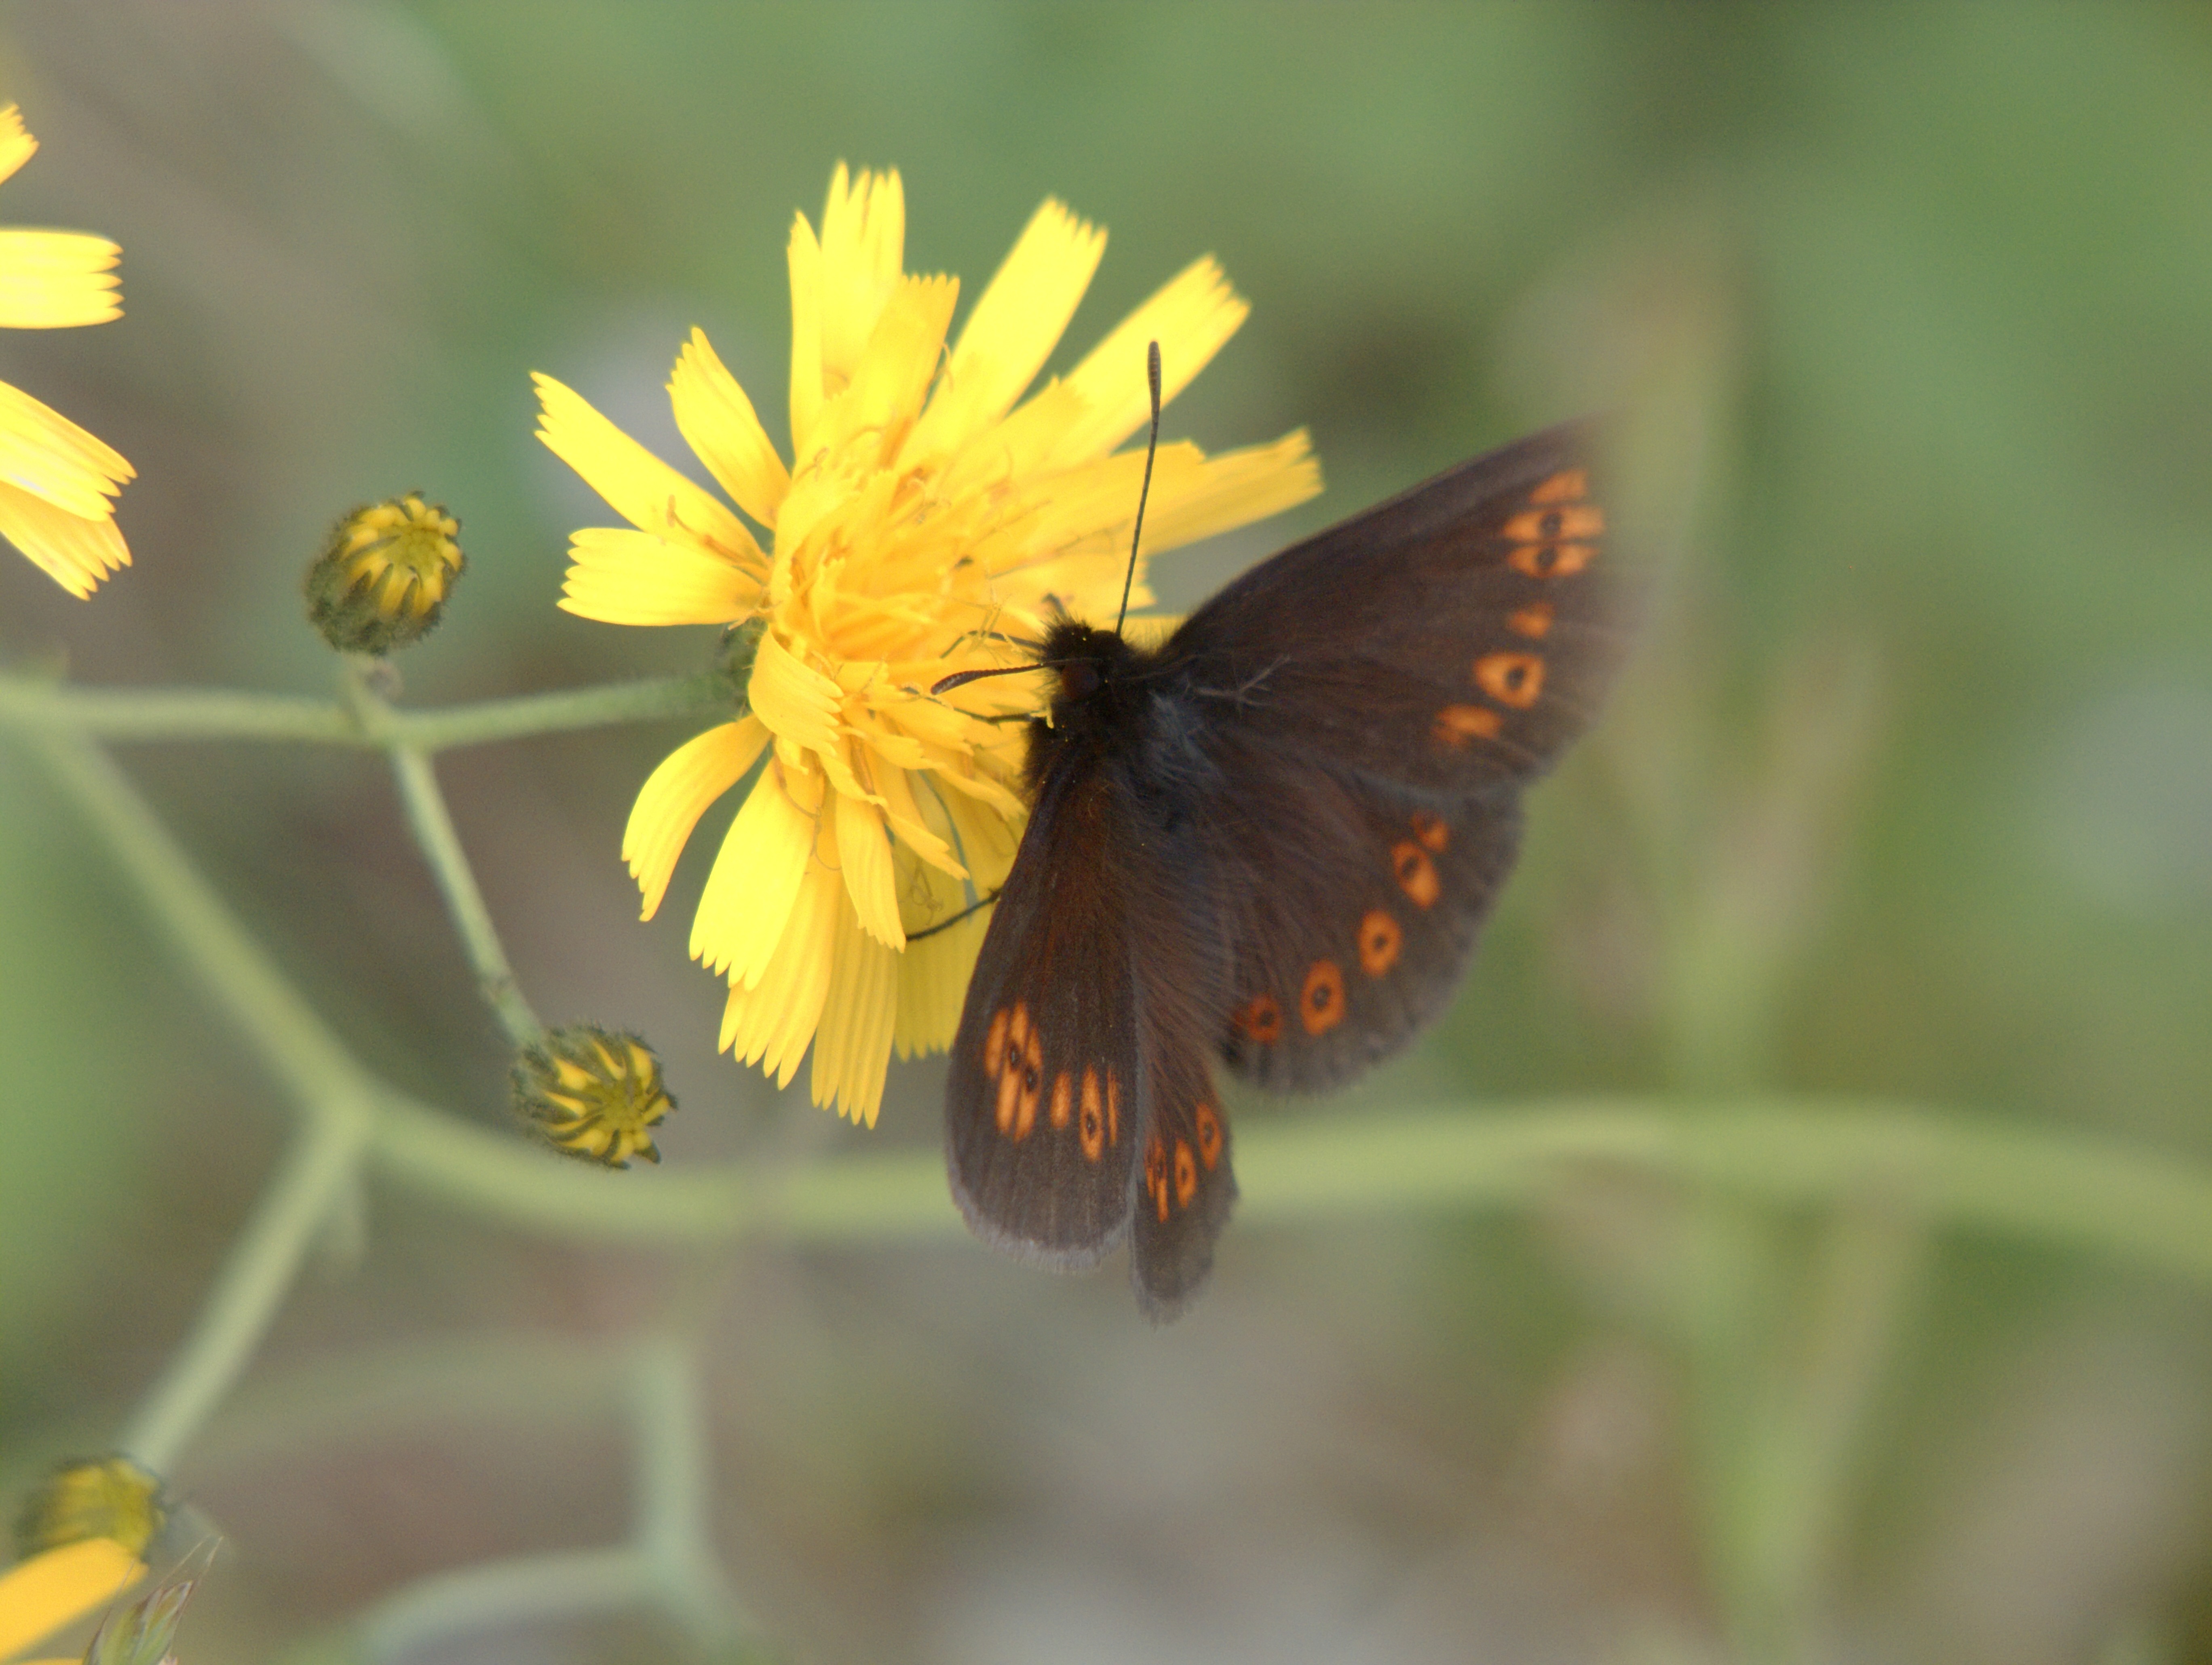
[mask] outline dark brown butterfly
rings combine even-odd
[[[1024,1258],[1062,1268],[1088,1266],[1129,1234],[1139,1304],[1155,1320],[1174,1317],[1205,1281],[1237,1191],[1212,1060],[1268,1088],[1312,1091],[1335,1086],[1403,1044],[1445,1008],[1518,849],[1521,792],[1589,722],[1620,635],[1601,549],[1607,515],[1591,488],[1588,425],[1569,423],[1468,463],[1255,566],[1192,615],[1157,651],[1070,619],[1052,627],[1039,663],[1059,672],[1050,717],[1028,729],[1030,822],[982,945],[951,1057],[946,1149],[953,1196],[979,1236]]]

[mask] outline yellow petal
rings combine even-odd
[[[789,1085],[813,1039],[830,983],[838,911],[845,906],[840,875],[817,859],[807,865],[781,937],[760,982],[751,989],[732,983],[723,1019],[719,1044],[746,1065],[758,1065],[775,1075],[779,1087]]]
[[[896,1050],[902,1058],[945,1050],[957,1034],[968,987],[993,911],[988,905],[929,936],[909,941],[898,966],[897,1006],[893,1039]]]
[[[1295,431],[1270,445],[1243,448],[1205,460],[1200,467],[1178,478],[1169,493],[1156,494],[1147,511],[1142,546],[1146,551],[1170,548],[1264,518],[1311,498],[1322,489],[1321,472],[1304,430]]]
[[[907,769],[884,766],[875,770],[876,779],[884,801],[884,813],[893,833],[924,863],[955,881],[966,878],[966,869],[959,863],[946,837],[933,830]],[[932,800],[935,794],[925,791]]]
[[[120,315],[119,281],[112,271],[120,256],[119,247],[107,239],[86,233],[9,228],[0,230],[0,326],[16,328],[66,327],[104,323]]]
[[[761,586],[757,578],[693,544],[674,542],[650,532],[625,528],[584,528],[571,535],[572,564],[565,577],[561,608],[580,616],[612,623],[641,626],[736,623],[748,618],[760,605]]]
[[[705,809],[744,778],[758,759],[770,736],[758,718],[748,716],[708,730],[672,752],[648,777],[634,805],[623,835],[622,855],[642,893],[641,919],[653,918],[664,896],[680,852]]]
[[[898,283],[883,307],[877,327],[854,366],[851,384],[843,395],[830,401],[817,429],[817,443],[834,448],[863,434],[879,435],[880,442],[863,453],[871,463],[880,463],[896,453],[933,378],[958,291],[956,278],[908,278]]]
[[[903,245],[903,187],[896,170],[881,174],[865,170],[850,181],[845,164],[837,165],[825,205],[821,237],[821,345],[824,394],[834,394],[852,378],[883,312],[902,275]]]
[[[129,550],[111,518],[87,519],[66,512],[43,499],[0,483],[0,537],[5,538],[74,596],[88,596],[107,573],[131,562]]]
[[[748,686],[748,703],[751,709],[778,736],[807,750],[828,753],[841,748],[838,715],[841,706],[840,692],[836,681],[811,667],[785,647],[773,628],[760,637]]]
[[[757,781],[726,836],[703,891],[690,935],[690,954],[716,972],[750,988],[757,984],[781,936],[806,864],[812,857],[816,825],[812,806],[794,802],[792,788],[809,785],[803,776],[778,761]]]
[[[690,543],[751,571],[765,572],[766,562],[753,538],[730,508],[623,433],[575,392],[550,376],[532,372],[542,405],[538,437],[600,493],[609,505],[640,530]]]
[[[99,518],[112,513],[112,499],[136,474],[126,460],[93,434],[30,396],[7,384],[0,384],[0,481],[13,485],[82,518]]]
[[[10,177],[37,151],[37,142],[25,130],[17,104],[9,103],[0,112],[0,182]]]
[[[825,397],[821,329],[821,248],[810,223],[802,214],[796,215],[787,249],[793,318],[789,397],[793,469],[804,468],[817,448],[812,434]]]
[[[864,798],[848,796],[840,798],[835,817],[838,851],[846,889],[861,929],[894,950],[905,946],[892,868],[892,848],[881,811]]]
[[[1028,813],[1018,799],[1011,814],[962,792],[948,791],[939,795],[955,831],[956,845],[978,895],[988,895],[1002,888],[1012,866]],[[952,783],[961,778],[951,772],[941,772],[933,778],[939,783]]]
[[[896,1016],[898,954],[866,934],[848,903],[839,910],[835,962],[815,1043],[810,1093],[817,1106],[835,1105],[839,1115],[873,1127],[878,1114]]]
[[[715,354],[702,330],[696,329],[678,358],[669,384],[675,419],[686,440],[737,505],[762,525],[772,525],[788,485],[788,474],[743,389]]]
[[[1147,343],[1157,339],[1161,348],[1164,406],[1189,383],[1235,332],[1249,312],[1249,304],[1235,294],[1212,258],[1206,256],[1179,274],[1106,336],[1066,378],[1087,407],[1085,416],[1065,433],[1050,461],[1064,466],[1109,452],[1149,421],[1150,403],[1146,373]]]
[[[146,1569],[130,1551],[105,1537],[87,1539],[40,1553],[0,1574],[0,1658],[10,1656],[116,1596],[143,1577]]]
[[[975,306],[945,365],[935,394],[900,458],[901,467],[957,449],[1006,415],[1041,370],[1088,288],[1106,245],[1106,234],[1049,197],[1038,209]]]

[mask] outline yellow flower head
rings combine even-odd
[[[1116,451],[1148,418],[1146,344],[1158,340],[1171,399],[1237,330],[1249,310],[1209,257],[1196,261],[1131,315],[1069,373],[1022,398],[1059,340],[1103,255],[1105,234],[1048,199],[946,348],[958,281],[902,273],[904,196],[897,173],[849,175],[838,167],[819,231],[798,215],[787,248],[794,323],[788,405],[794,462],[787,469],[738,384],[696,330],[668,384],[678,427],[737,511],[628,439],[567,386],[540,375],[541,437],[631,524],[574,533],[563,608],[609,623],[746,625],[757,633],[743,713],[673,752],[646,782],[630,816],[623,850],[651,917],[702,813],[766,759],[717,856],[692,929],[691,954],[730,980],[720,1044],[788,1083],[811,1041],[813,1100],[873,1123],[891,1049],[903,1056],[949,1044],[988,911],[925,935],[1003,883],[1024,820],[1020,722],[1042,703],[1042,677],[1001,676],[932,697],[932,684],[957,670],[1018,663],[1057,609],[1109,621],[1119,602],[1144,455]],[[1304,433],[1210,459],[1188,442],[1159,448],[1143,552],[1169,548],[1289,507],[1320,488]]]
[[[87,431],[13,386],[0,383],[0,534],[72,594],[87,597],[107,573],[130,562],[128,548],[113,522],[113,499],[135,473],[125,459]],[[121,315],[114,266],[121,251],[110,240],[85,233],[0,227],[0,327],[52,328],[103,323]],[[0,182],[12,176],[36,151],[36,141],[25,130],[16,106],[0,107]]]

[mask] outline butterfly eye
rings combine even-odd
[[[1097,665],[1089,661],[1079,660],[1062,665],[1060,672],[1060,698],[1076,702],[1086,699],[1097,692],[1103,683]]]

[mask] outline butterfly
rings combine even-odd
[[[1192,614],[1155,650],[1066,616],[1050,626],[1036,665],[1056,672],[1048,717],[1029,724],[1026,767],[1031,814],[981,948],[951,1053],[946,1102],[946,1155],[953,1198],[978,1236],[1027,1260],[1065,1268],[1092,1265],[1127,1237],[1139,1305],[1157,1322],[1176,1316],[1205,1282],[1236,1196],[1231,1136],[1212,1065],[1272,1090],[1316,1091],[1335,1087],[1403,1045],[1445,1008],[1519,848],[1522,792],[1590,722],[1621,636],[1585,421],[1551,428],[1462,465],[1254,566]]]

